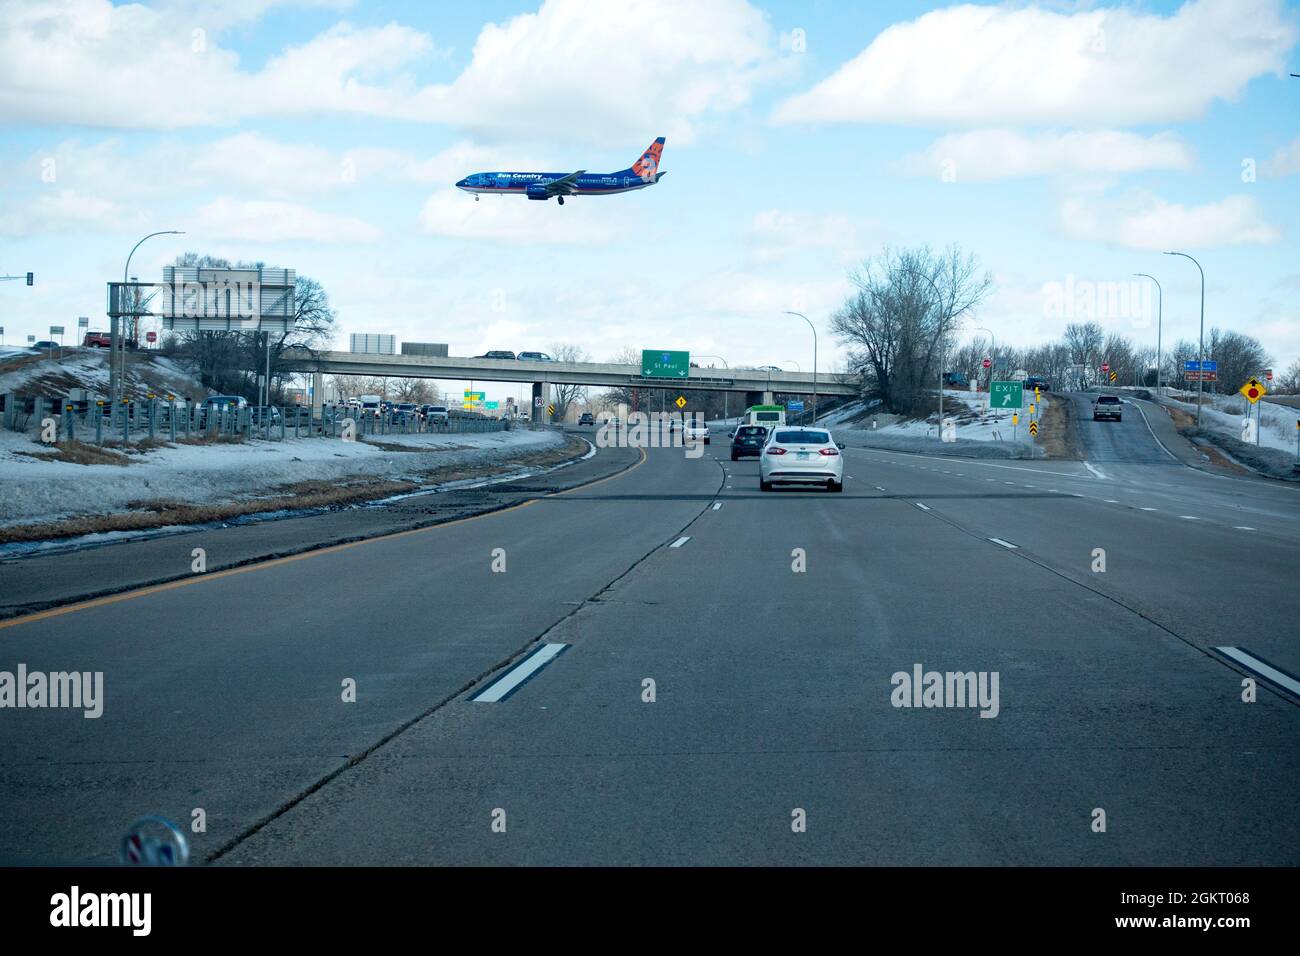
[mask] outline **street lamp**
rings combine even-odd
[[[729,364],[725,359],[720,356],[704,354],[695,356],[698,358],[709,358],[718,360],[723,362],[725,367],[729,370]],[[727,411],[728,405],[729,390],[724,389],[724,422],[728,420],[728,415]]]
[[[1148,274],[1141,273],[1137,273],[1133,276],[1140,277],[1145,277],[1150,279],[1156,284],[1158,291],[1158,321],[1157,344],[1157,369],[1156,393],[1159,397],[1160,391],[1161,357],[1162,297],[1162,287],[1156,278]]]
[[[124,353],[119,359],[118,355],[119,343],[119,315],[112,315],[110,319],[110,392],[114,406],[121,400],[120,390],[125,369]],[[119,297],[119,313],[120,303],[125,295],[130,263],[135,251],[148,239],[160,235],[177,235],[185,234],[181,231],[170,230],[155,232],[147,235],[137,242],[128,256],[124,268],[122,293]],[[120,377],[116,365],[120,359],[122,371]]]
[[[1203,400],[1204,368],[1204,304],[1205,282],[1203,269],[1198,261],[1193,257],[1185,253],[1173,251],[1169,251],[1164,254],[1180,256],[1190,259],[1197,267],[1201,277],[1200,324],[1198,351],[1198,403],[1196,423],[1199,428],[1201,422],[1201,408]]]
[[[802,318],[809,326],[813,333],[814,341],[813,387],[813,403],[811,424],[815,427],[817,418],[816,414],[817,402],[817,337],[815,328],[811,322],[804,314],[788,311],[784,314],[788,314]]]

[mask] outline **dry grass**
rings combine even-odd
[[[205,433],[192,434],[188,437],[178,437],[176,441],[177,445],[201,445],[234,444],[244,443],[246,439],[242,435],[222,434],[210,434]]]
[[[19,454],[45,461],[61,462],[85,465],[107,465],[126,466],[131,464],[131,458],[113,449],[76,441],[71,441],[51,446],[54,450],[46,452],[16,452]]]
[[[389,452],[433,452],[466,450],[474,447],[465,445],[446,445],[432,446],[410,445],[379,441],[362,438],[360,442]]]
[[[1070,412],[1065,401],[1049,401],[1039,424],[1039,433],[1035,442],[1044,449],[1046,458],[1076,460],[1082,457],[1075,418]]]
[[[521,456],[505,464],[488,464],[475,466],[449,465],[421,471],[421,476],[431,483],[435,483],[484,478],[517,470],[522,467],[546,467],[563,462],[587,451],[586,442],[569,435],[562,446]]]
[[[417,486],[409,482],[384,480],[341,486],[310,482],[311,490],[301,493],[290,492],[282,496],[245,501],[197,505],[160,499],[128,502],[129,511],[105,515],[95,515],[37,524],[30,524],[0,529],[0,543],[49,540],[102,532],[144,530],[172,525],[199,524],[289,508],[331,507],[379,498],[414,490]]]

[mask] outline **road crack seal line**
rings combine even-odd
[[[602,596],[654,554],[665,547],[663,542],[651,548],[587,599],[545,628],[504,659],[481,672],[429,707],[405,721],[341,765],[289,799],[234,836],[203,859],[204,865],[216,862],[316,793],[412,728],[421,723],[489,678],[510,667],[543,642],[553,630],[575,617],[590,604],[601,602]],[[710,510],[707,503],[678,531],[678,537]],[[646,460],[644,454],[636,463],[599,481],[621,476]],[[719,483],[719,491],[725,478],[725,471]]]

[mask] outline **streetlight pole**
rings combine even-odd
[[[120,317],[114,314],[110,319],[110,396],[115,406],[120,400],[125,369],[124,348],[121,349],[122,355],[119,360]],[[130,263],[135,251],[148,239],[160,235],[180,235],[184,232],[168,230],[151,233],[138,241],[129,254],[124,267],[122,292],[119,296],[119,307],[126,294]],[[120,359],[121,365],[121,375],[118,374],[117,363]]]
[[[1182,252],[1171,251],[1164,254],[1180,256],[1190,259],[1197,266],[1201,279],[1200,324],[1198,351],[1198,403],[1196,423],[1199,428],[1201,422],[1201,411],[1203,400],[1204,368],[1204,307],[1205,281],[1203,269],[1200,264],[1194,257]]]
[[[812,419],[811,424],[815,427],[817,418],[816,414],[817,402],[817,337],[815,328],[811,322],[805,315],[795,312],[787,311],[786,314],[794,315],[803,319],[809,326],[813,333],[814,341],[813,387],[813,398]]]
[[[723,361],[725,368],[729,369],[729,364],[723,357],[716,355],[712,355],[705,354],[695,356],[698,358],[709,358]],[[728,421],[728,406],[729,390],[724,389],[724,422]]]
[[[1157,373],[1156,390],[1157,398],[1160,393],[1160,387],[1162,336],[1162,288],[1159,282],[1155,277],[1148,274],[1138,273],[1134,276],[1150,278],[1156,285],[1158,290],[1158,320],[1157,343]]]

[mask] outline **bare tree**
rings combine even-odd
[[[561,421],[565,419],[570,405],[576,401],[585,400],[587,393],[587,386],[570,383],[553,383],[550,390],[551,400],[555,407],[555,418]],[[557,362],[587,362],[591,359],[586,351],[577,345],[560,343],[549,346],[549,353]]]
[[[930,390],[938,388],[939,357],[961,320],[974,312],[992,289],[992,276],[986,272],[980,275],[974,256],[964,256],[955,245],[938,256],[925,246],[914,249],[888,249],[849,276],[857,290],[831,318],[832,333],[849,346],[849,369],[862,374],[865,382],[877,391],[890,411],[907,414],[922,410]]]

